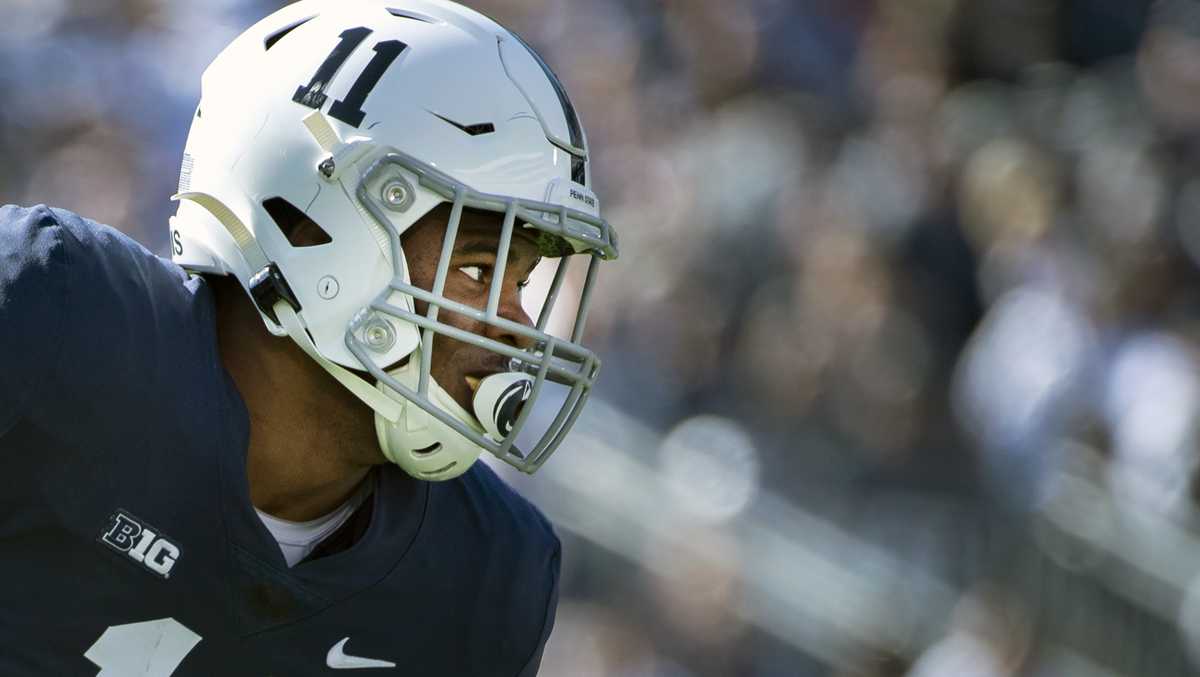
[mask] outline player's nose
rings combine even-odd
[[[500,317],[522,326],[532,328],[533,322],[522,306],[520,290],[515,282],[510,283],[506,280],[500,296],[500,304],[497,312]],[[508,328],[492,325],[488,325],[486,332],[487,337],[524,350],[532,348],[536,342],[532,337]]]

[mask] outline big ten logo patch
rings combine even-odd
[[[123,510],[117,510],[110,517],[107,527],[98,540],[144,567],[151,572],[164,578],[168,578],[180,555],[180,548],[140,519]]]

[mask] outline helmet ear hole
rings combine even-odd
[[[303,212],[281,197],[275,197],[264,201],[263,206],[291,245],[295,247],[311,247],[332,243],[332,237],[314,221]]]
[[[413,450],[413,454],[420,456],[428,456],[438,451],[442,448],[442,444],[439,442],[435,442],[435,443],[424,448]]]

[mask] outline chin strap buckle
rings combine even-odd
[[[271,262],[251,277],[248,285],[251,295],[259,309],[272,320],[275,324],[280,325],[280,321],[276,315],[274,307],[277,302],[284,301],[297,313],[301,311],[302,307],[275,262]]]

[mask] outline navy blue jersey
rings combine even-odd
[[[453,482],[413,484],[396,466],[379,467],[366,530],[349,548],[287,568],[278,546],[253,510],[245,470],[250,418],[217,355],[212,294],[207,285],[115,231],[57,209],[2,207],[0,219],[0,675],[175,676],[252,675],[256,677],[337,674],[330,666],[377,668],[370,674],[415,676],[534,675],[554,619],[560,545],[543,516],[480,463]]]

